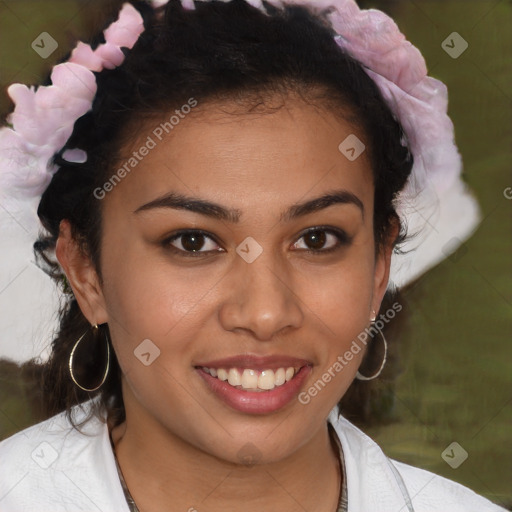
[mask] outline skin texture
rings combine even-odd
[[[366,152],[352,163],[337,148],[353,132],[366,144],[365,136],[333,113],[289,96],[283,108],[263,114],[229,115],[232,104],[201,104],[167,136],[102,200],[103,218],[101,269],[104,280],[102,286],[87,256],[80,253],[72,239],[67,221],[63,221],[56,251],[83,313],[92,324],[107,322],[123,375],[123,393],[128,420],[113,432],[118,459],[129,488],[141,512],[197,509],[210,511],[243,510],[335,511],[341,482],[337,457],[328,435],[326,417],[351,384],[364,355],[363,349],[307,406],[294,399],[279,411],[265,415],[245,414],[231,408],[211,393],[194,368],[196,363],[241,354],[264,355],[281,354],[308,359],[314,367],[302,390],[309,388],[350,346],[353,339],[369,325],[373,310],[378,311],[387,286],[392,244],[375,259],[373,231],[373,180]],[[138,207],[170,191],[206,199],[241,212],[240,222],[235,224],[182,209],[160,208],[133,213]],[[292,205],[343,188],[356,195],[364,205],[364,216],[354,204],[338,204],[290,221],[280,221],[280,213]],[[161,242],[180,229],[202,229],[217,238],[205,238],[201,251],[224,249],[198,257],[179,256]],[[337,244],[335,236],[327,232],[324,244],[310,241],[303,231],[316,226],[329,226],[346,231],[353,241],[328,255],[320,252]],[[160,350],[160,356],[149,366],[142,365],[133,352],[143,339],[150,339]],[[250,235],[264,250],[250,265],[235,252],[236,247]],[[256,447],[260,459],[251,468],[240,464],[239,452],[249,442]],[[158,122],[142,127],[132,147],[126,149],[127,156],[141,146]],[[183,237],[171,243],[183,251]],[[320,251],[312,255],[305,250],[317,247]]]

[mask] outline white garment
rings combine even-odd
[[[0,443],[0,512],[74,512],[78,511],[129,512],[118,474],[106,424],[93,417],[82,429],[87,435],[81,434],[71,427],[63,412],[53,417],[18,433]],[[426,471],[388,458],[373,440],[339,414],[337,405],[330,413],[328,420],[333,425],[342,445],[345,461],[349,512],[478,512],[506,512],[506,510],[458,483]],[[87,411],[75,406],[78,423]]]

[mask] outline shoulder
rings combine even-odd
[[[84,426],[79,425],[89,411],[90,402],[85,402],[84,407],[74,406],[73,413],[80,430],[75,429],[63,412],[49,419],[27,428],[0,442],[0,511],[5,512],[29,512],[43,509],[66,512],[85,510],[100,509],[106,512],[125,510],[121,505],[123,496],[111,448],[106,424],[94,415]]]
[[[16,449],[32,441],[42,439],[46,440],[51,439],[59,443],[64,441],[63,434],[72,434],[73,430],[64,412],[61,412],[53,417],[24,429],[1,441],[0,442],[0,452],[4,455],[10,453],[11,449]],[[82,408],[74,407],[74,417],[79,421],[84,419],[87,408],[87,404],[82,404]],[[89,432],[91,432],[90,425],[96,422],[91,421],[89,425]]]
[[[102,433],[102,423],[94,417],[82,427],[80,432],[73,427],[66,416],[65,412],[61,412],[53,417],[29,427],[0,442],[0,459],[2,463],[0,467],[0,472],[6,473],[6,468],[11,461],[26,462],[30,459],[40,467],[44,466],[49,467],[60,457],[70,454],[68,449],[94,443]],[[73,408],[74,418],[78,424],[85,419],[85,414],[88,410],[87,403],[82,407]],[[65,463],[65,459],[61,459],[60,464]]]
[[[401,476],[410,494],[415,511],[420,512],[444,511],[449,510],[453,512],[504,512],[506,509],[494,503],[465,486],[459,483],[426,470],[391,459],[389,459]]]
[[[398,506],[399,510],[418,512],[498,512],[506,512],[505,508],[497,505],[465,486],[431,472],[387,457],[375,441],[341,415],[339,415],[338,408],[334,408],[328,419],[335,428],[342,446],[346,473],[348,499],[351,510],[391,509]]]

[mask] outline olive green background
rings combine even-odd
[[[429,68],[429,74],[446,82],[449,92],[449,112],[456,127],[456,139],[464,160],[464,177],[476,194],[483,212],[483,220],[475,234],[453,255],[423,276],[403,293],[410,316],[407,331],[400,333],[404,371],[400,376],[393,399],[393,423],[365,429],[390,457],[421,467],[459,482],[494,501],[512,510],[512,250],[511,201],[505,197],[504,190],[512,185],[511,127],[512,73],[512,3],[506,0],[428,1],[394,1],[364,0],[360,6],[379,8],[391,14],[408,39],[422,51]],[[5,86],[13,82],[37,83],[55,61],[73,48],[75,38],[84,36],[117,2],[54,0],[48,1],[0,0],[0,112],[5,113],[9,107]],[[25,389],[16,372],[6,365],[0,376],[0,440],[34,422]],[[54,54],[44,60],[31,49],[31,42],[44,30],[60,43]],[[440,45],[452,32],[458,32],[470,45],[458,59],[451,58]],[[440,455],[454,440],[468,452],[468,459],[453,470]]]

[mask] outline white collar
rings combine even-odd
[[[54,417],[21,431],[0,443],[0,510],[18,510],[46,509],[54,511],[99,510],[106,512],[129,512],[119,477],[106,423],[93,416],[81,429],[85,435],[81,434],[71,427],[63,412]],[[413,509],[407,507],[408,495],[400,476],[390,461],[375,442],[340,414],[336,405],[327,418],[332,423],[342,446],[346,471],[348,503],[350,512],[367,512],[371,510],[389,510],[405,512]],[[83,420],[89,409],[88,402],[73,408],[77,424]],[[84,508],[72,507],[79,502]]]
[[[350,512],[363,512],[381,510],[385,511],[390,510],[398,512],[414,512],[413,505],[403,479],[391,461],[384,453],[377,443],[340,414],[338,404],[329,413],[328,420],[334,427],[342,446],[345,466],[347,487],[347,498]]]
[[[85,435],[79,433],[70,426],[63,412],[23,431],[0,443],[0,507],[1,511],[20,510],[30,510],[37,503],[38,509],[57,511],[84,510],[80,508],[73,508],[73,504],[80,503],[87,509],[108,512],[129,512],[118,474],[106,423],[93,416],[81,429]],[[367,512],[371,510],[389,510],[407,512],[406,499],[389,460],[375,442],[338,413],[337,405],[330,414],[328,419],[334,427],[342,446],[345,461],[349,512]],[[83,419],[88,409],[87,401],[82,407],[74,406],[77,423]]]
[[[83,435],[71,427],[64,412],[26,429],[0,442],[0,511],[5,512],[18,512],[30,510],[60,512],[98,511],[105,512],[129,512],[117,470],[106,423],[94,416],[81,428]],[[372,439],[341,415],[337,406],[329,413],[328,420],[334,428],[343,450],[346,474],[349,512],[413,512],[410,496],[414,498],[415,512],[506,512],[506,509],[477,494],[467,487],[425,470],[389,459]],[[77,424],[83,420],[89,409],[87,403],[73,408]]]

